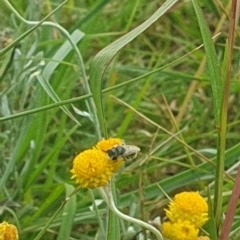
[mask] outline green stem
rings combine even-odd
[[[229,34],[229,39],[227,47],[228,52],[227,61],[227,70],[225,84],[223,91],[223,98],[220,118],[219,135],[218,149],[216,169],[217,169],[215,178],[216,184],[215,193],[214,200],[215,198],[214,211],[216,224],[218,231],[221,224],[222,214],[222,202],[223,182],[224,164],[225,156],[226,140],[227,124],[228,108],[228,104],[230,84],[232,64],[233,49],[234,43],[235,26],[236,18],[237,4],[237,0],[232,0],[232,10],[230,19]]]
[[[130,217],[130,216],[124,214],[118,210],[114,202],[112,193],[111,189],[110,184],[106,185],[106,186],[99,188],[99,190],[101,194],[111,211],[115,213],[116,215],[124,220],[134,224],[136,224],[148,230],[153,233],[156,237],[157,240],[163,240],[163,238],[159,230],[156,229],[156,228],[149,224],[138,219]]]

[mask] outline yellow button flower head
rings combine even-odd
[[[72,178],[76,178],[76,182],[80,184],[84,188],[95,188],[103,186],[107,184],[112,176],[114,172],[115,172],[123,165],[123,160],[112,161],[109,157],[107,151],[114,147],[115,145],[119,144],[123,144],[123,140],[119,139],[112,138],[107,140],[103,140],[97,143],[97,144],[94,148],[84,151],[75,157],[73,161],[73,167],[70,172],[73,174]]]
[[[168,217],[172,223],[177,221],[179,220],[183,220],[181,221],[187,220],[197,227],[198,228],[199,228],[205,224],[205,223],[208,219],[208,206],[206,202],[202,196],[197,192],[182,192],[182,193],[175,195],[174,200],[169,205],[169,210],[165,210]]]
[[[169,222],[164,222],[162,225],[162,232],[163,236],[170,240],[197,240],[199,229],[196,228],[193,224],[188,221],[186,221],[178,220],[178,221],[173,223]]]
[[[13,225],[8,223],[5,221],[1,223],[0,224],[0,240],[17,240],[19,239],[18,234],[17,228]]]

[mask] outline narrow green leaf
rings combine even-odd
[[[202,12],[198,4],[197,0],[192,0],[198,21],[204,44],[206,54],[207,62],[210,78],[213,93],[214,109],[215,121],[217,126],[219,127],[217,147],[217,159],[215,177],[215,183],[214,206],[214,214],[216,223],[219,227],[221,223],[222,205],[223,179],[224,165],[224,161],[225,157],[224,155],[226,144],[225,146],[226,136],[226,118],[222,120],[223,102],[223,83],[224,85],[223,79],[221,75],[217,57],[214,46],[208,27],[206,23]]]
[[[220,69],[215,49],[213,41],[209,30],[205,20],[202,12],[200,8],[197,0],[192,0],[193,5],[198,21],[204,44],[204,48],[206,53],[207,62],[210,78],[212,87],[214,104],[214,111],[216,124],[218,125],[220,120],[220,111],[222,103],[223,89],[223,80],[220,71]]]

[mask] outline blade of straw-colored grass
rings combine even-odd
[[[93,96],[94,101],[97,109],[97,116],[99,120],[100,126],[101,131],[104,137],[107,137],[107,132],[106,130],[104,116],[102,102],[102,91],[101,93],[102,86],[101,81],[104,73],[107,67],[116,54],[124,47],[130,42],[144,31],[150,26],[157,20],[166,13],[166,11],[170,9],[178,0],[167,0],[155,13],[144,22],[140,25],[125,35],[121,37],[100,51],[94,58],[91,64],[90,73],[90,86]]]
[[[76,195],[73,195],[65,205],[63,209],[62,218],[60,229],[58,235],[57,240],[65,240],[70,238],[72,227],[72,225],[76,209]],[[65,183],[66,193],[66,197],[67,197],[74,191],[74,187],[72,185],[66,184]]]
[[[197,87],[198,83],[197,81],[192,81],[192,82],[186,95],[181,107],[180,108],[177,118],[177,122],[180,122],[187,110],[189,105],[189,101],[192,99],[192,95],[193,95]],[[222,15],[219,21],[218,22],[217,27],[215,28],[213,41],[215,42],[215,37],[216,37],[221,34],[221,30],[226,21],[227,16],[226,12],[229,12],[230,6],[230,2],[229,2],[226,7],[226,11],[225,13],[225,9],[222,9],[224,13]],[[204,57],[201,62],[196,72],[195,77],[201,76],[205,68],[206,62],[206,57]],[[222,69],[221,67],[221,71],[224,72]]]

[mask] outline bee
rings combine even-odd
[[[114,160],[114,161],[119,159],[120,158],[124,158],[126,160],[133,158],[135,158],[140,150],[141,149],[133,145],[117,145],[107,151],[108,157],[111,159],[109,160]]]

